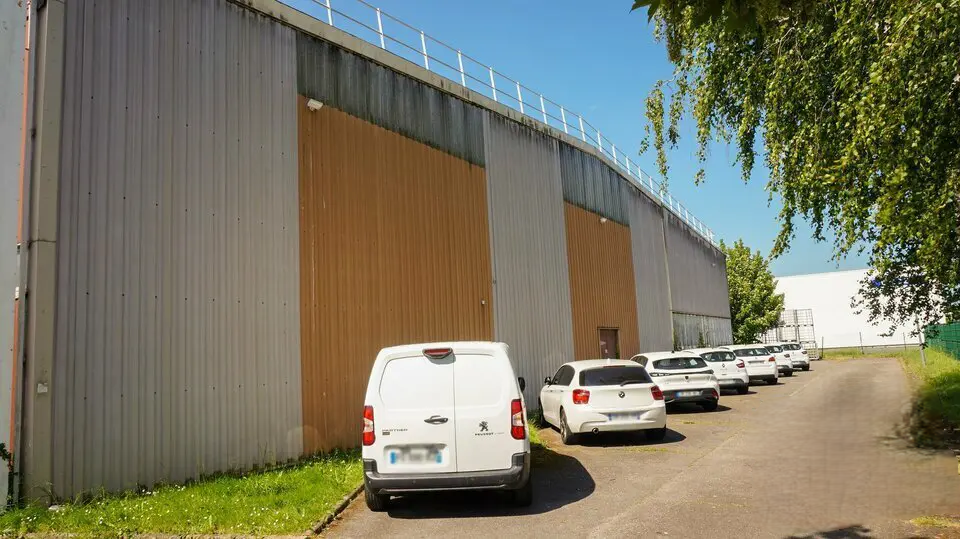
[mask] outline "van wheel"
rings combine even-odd
[[[374,512],[381,512],[386,511],[389,503],[389,495],[376,493],[371,490],[368,485],[364,484],[364,495],[366,504],[369,509]]]
[[[575,443],[576,439],[576,434],[571,432],[568,424],[566,418],[565,413],[561,408],[560,415],[560,432],[561,440],[564,445],[571,445]]]
[[[716,411],[718,407],[718,401],[705,401],[699,404],[704,411],[711,412]]]
[[[661,441],[665,438],[667,430],[666,426],[655,429],[651,429],[645,430],[645,436],[647,440],[652,441]]]
[[[522,488],[512,491],[512,497],[513,505],[520,507],[527,507],[531,505],[533,500],[532,474]]]

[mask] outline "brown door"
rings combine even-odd
[[[618,335],[618,329],[614,328],[598,328],[600,351],[600,359],[616,359],[620,357],[620,353]]]

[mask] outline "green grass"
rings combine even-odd
[[[911,345],[905,350],[902,346],[879,347],[865,347],[862,352],[859,347],[840,348],[828,349],[822,351],[823,359],[834,361],[841,361],[864,358],[875,358],[902,357],[904,353],[915,351],[919,354],[919,348],[915,345]]]
[[[912,409],[909,431],[915,443],[920,447],[960,449],[960,361],[938,350],[925,349],[926,367],[923,366],[919,349],[897,354],[906,370],[914,382],[916,395]]]
[[[244,534],[259,535],[303,533],[324,517],[343,497],[359,485],[362,479],[362,466],[358,452],[338,453],[308,459],[292,467],[238,477],[223,475],[180,486],[163,486],[148,494],[127,493],[114,495],[102,495],[87,502],[62,505],[54,512],[45,507],[32,505],[0,514],[0,535],[6,536],[31,532],[48,533],[68,533],[86,536],[117,536],[141,533],[190,534]]]
[[[936,516],[926,516],[913,519],[910,522],[915,525],[921,527],[946,528],[960,528],[960,518]]]
[[[528,422],[527,427],[531,446],[531,450],[542,449],[547,447],[545,442],[540,435],[540,430],[534,423]]]

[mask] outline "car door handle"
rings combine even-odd
[[[444,424],[448,421],[448,418],[439,416],[440,415],[435,415],[423,420],[426,423],[435,425]]]

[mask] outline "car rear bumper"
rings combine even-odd
[[[595,428],[599,432],[614,432],[633,431],[666,427],[666,412],[664,406],[660,405],[644,411],[633,411],[641,414],[640,418],[635,420],[610,420],[606,413],[585,413],[578,417],[571,414],[568,418],[568,422],[573,432],[578,433],[594,432]],[[576,421],[571,420],[576,417]]]
[[[733,388],[746,387],[749,383],[749,376],[745,374],[740,376],[721,379],[718,379],[718,384],[721,389],[726,389]]]
[[[760,381],[765,381],[763,382],[775,380],[779,377],[775,374],[765,374],[763,375],[751,375],[749,378],[751,382]]]
[[[794,370],[792,365],[784,365],[780,364],[776,367],[780,373],[789,373],[793,371]]]
[[[805,359],[803,360],[793,360],[792,363],[792,367],[796,369],[797,368],[801,368],[809,365],[809,361]]]
[[[719,400],[719,388],[686,388],[674,390],[663,390],[665,402],[669,404],[673,403],[715,401]],[[688,396],[678,396],[678,392],[692,392],[696,391],[698,395]]]
[[[530,473],[530,452],[513,454],[511,467],[507,469],[487,471],[413,474],[379,474],[377,470],[377,461],[370,459],[363,459],[365,484],[373,491],[384,494],[392,494],[412,492],[455,490],[513,490],[524,486],[529,479]]]

